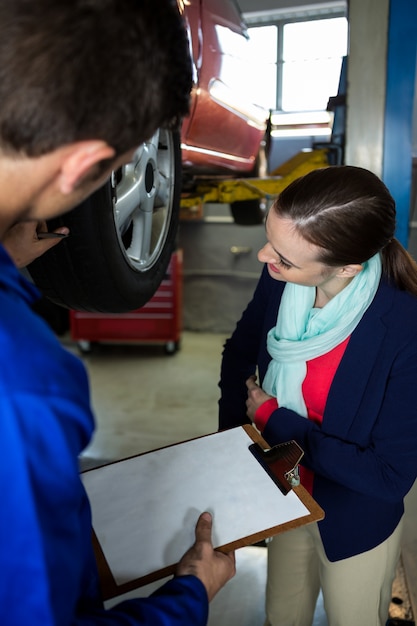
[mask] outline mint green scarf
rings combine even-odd
[[[307,370],[306,362],[327,353],[349,337],[370,305],[378,288],[382,271],[379,253],[363,264],[363,270],[355,276],[350,283],[321,309],[313,308],[316,294],[316,288],[287,283],[284,289],[278,314],[276,326],[269,331],[267,338],[267,349],[272,358],[263,382],[263,388],[265,392],[277,398],[280,407],[289,408],[306,417],[307,411],[301,389]]]

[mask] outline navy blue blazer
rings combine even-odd
[[[331,386],[321,426],[286,408],[279,408],[273,412],[262,435],[270,445],[293,439],[304,449],[303,464],[315,472],[313,496],[325,512],[325,519],[318,523],[328,560],[334,561],[352,556],[373,548],[390,536],[400,520],[404,510],[403,499],[417,477],[417,298],[389,285],[382,280],[374,300],[352,334]],[[272,279],[265,267],[253,297],[224,348],[221,371],[219,411],[219,428],[225,429],[249,422],[246,413],[246,379],[257,371],[262,384],[270,358],[266,348],[266,334],[275,324],[285,283]]]

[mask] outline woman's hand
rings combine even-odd
[[[255,414],[258,408],[265,402],[269,400],[274,397],[264,392],[260,386],[256,383],[257,377],[254,375],[247,379],[246,383],[248,396],[246,402],[247,411],[247,415],[253,423],[255,418]]]

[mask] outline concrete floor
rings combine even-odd
[[[96,416],[97,426],[93,441],[83,455],[82,464],[84,468],[93,467],[107,461],[116,460],[217,431],[218,376],[224,335],[183,332],[180,350],[173,356],[166,355],[162,346],[129,343],[122,345],[100,343],[91,353],[82,357],[87,367],[91,381],[92,401]],[[235,578],[220,592],[211,605],[209,626],[262,626],[264,619],[264,594],[266,558],[266,548],[250,547],[239,550],[237,556],[238,572]],[[401,604],[391,604],[390,617],[412,618],[410,603],[404,578],[398,577],[395,593]],[[416,563],[416,544],[414,533],[417,495],[413,495],[409,502],[408,547],[412,554],[411,563]],[[328,626],[320,596],[313,626]],[[78,352],[77,346],[66,337],[61,340],[69,349]],[[155,586],[141,589],[140,594],[148,594]]]

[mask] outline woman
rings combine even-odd
[[[387,620],[392,584],[399,555],[403,499],[417,476],[417,265],[395,238],[395,203],[384,184],[373,173],[357,167],[341,166],[313,171],[286,188],[273,205],[266,220],[266,244],[257,255],[265,267],[253,297],[224,349],[221,374],[220,429],[231,427],[253,421],[271,446],[294,438],[305,452],[300,470],[301,481],[325,511],[325,520],[275,537],[268,545],[267,626],[307,626],[312,623],[317,596],[321,587],[329,626],[383,626]]]

